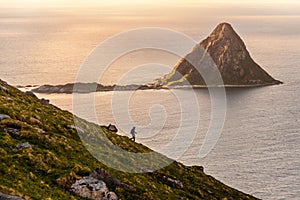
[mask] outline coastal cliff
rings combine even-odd
[[[80,129],[74,125],[74,117],[70,112],[64,111],[50,104],[44,104],[36,96],[24,93],[0,80],[0,178],[0,196],[27,199],[83,199],[87,197],[93,199],[199,199],[256,199],[256,198],[227,186],[214,178],[204,173],[203,167],[197,166],[186,166],[175,161],[167,167],[154,171],[144,170],[142,174],[126,173],[109,168],[95,158],[86,150],[77,133]],[[99,126],[80,119],[84,123],[94,129],[102,129],[102,137],[106,136],[113,143],[121,148],[131,152],[139,153],[152,152],[152,150],[140,144],[131,141],[128,137],[122,136],[110,131],[105,127]],[[104,140],[98,151],[108,156],[113,154],[114,149],[105,149],[101,147],[108,145]],[[116,164],[123,166],[122,159],[121,155],[113,157]],[[155,153],[156,157],[162,160],[169,159],[159,153]]]

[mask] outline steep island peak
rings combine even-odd
[[[209,78],[211,82],[215,82],[214,79],[218,79],[209,73],[209,77],[203,77],[200,72],[204,69],[213,67],[207,63],[207,60],[203,60],[204,55],[208,53],[212,64],[213,62],[219,71],[223,81],[223,85],[228,86],[238,86],[242,87],[257,86],[280,84],[283,83],[274,79],[253,60],[250,55],[244,42],[229,23],[223,22],[216,27],[208,37],[194,47],[192,51],[179,61],[172,71],[172,72],[159,79],[157,85],[165,85],[169,86],[176,85],[210,85],[203,80]]]

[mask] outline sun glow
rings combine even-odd
[[[126,5],[130,6],[143,5],[163,5],[174,6],[178,5],[185,6],[192,6],[212,4],[241,4],[252,4],[256,5],[267,4],[273,4],[271,5],[280,4],[284,5],[291,4],[296,4],[300,5],[300,2],[297,0],[268,0],[256,1],[246,0],[242,1],[238,0],[230,0],[226,1],[220,0],[209,0],[211,1],[203,0],[153,0],[149,1],[131,0],[41,0],[12,0],[8,1],[0,1],[0,7],[23,6],[118,6],[122,6]]]

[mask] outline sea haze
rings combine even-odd
[[[0,78],[16,86],[23,85],[62,84],[75,81],[80,65],[91,51],[101,42],[119,32],[138,27],[151,26],[167,28],[184,33],[197,41],[204,39],[218,23],[225,21],[231,23],[243,40],[255,61],[275,78],[284,82],[282,85],[248,89],[227,89],[227,110],[225,124],[220,138],[214,149],[205,158],[200,159],[198,155],[211,118],[211,105],[209,93],[205,90],[185,90],[181,92],[184,97],[195,91],[200,110],[200,125],[197,130],[197,135],[188,149],[182,157],[176,159],[188,165],[203,165],[206,173],[237,189],[263,199],[300,199],[300,127],[299,123],[300,115],[300,47],[300,16],[269,13],[265,15],[260,12],[244,15],[237,11],[234,15],[213,13],[201,8],[174,8],[172,12],[162,12],[163,8],[158,9],[130,10],[122,12],[108,8],[92,9],[88,11],[64,9],[38,10],[7,9],[0,12]],[[120,134],[128,135],[127,127],[122,128],[129,111],[131,118],[137,126],[137,142],[142,143],[158,151],[175,136],[180,125],[188,130],[196,128],[190,122],[194,116],[182,119],[181,103],[188,104],[189,98],[179,102],[173,90],[147,91],[133,92],[127,108],[121,106],[129,92],[118,92],[119,97],[112,103],[115,92],[95,93],[97,119],[92,119],[92,113],[82,112],[81,116],[101,124],[116,123],[120,128]],[[113,84],[125,78],[133,83],[142,83],[151,81],[169,72],[178,60],[178,56],[166,52],[149,50],[132,52],[115,61],[98,81],[104,84]],[[39,94],[39,97],[49,98],[52,103],[63,109],[72,111],[72,94]],[[174,15],[175,11],[185,13],[185,18]],[[166,155],[172,157],[174,152],[163,151]],[[88,105],[83,103],[81,107],[83,112]],[[174,41],[170,41],[170,45],[174,45]],[[87,98],[88,94],[81,95]],[[250,7],[247,13],[251,13]]]

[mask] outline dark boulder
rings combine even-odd
[[[50,102],[50,100],[42,98],[41,100],[40,98],[40,102],[45,105],[48,105]]]
[[[109,131],[117,133],[118,131],[117,127],[115,125],[109,124],[107,127],[107,128]]]
[[[11,134],[19,135],[20,131],[20,129],[10,127],[6,127],[5,129],[4,127],[4,131],[8,133],[13,133]]]
[[[31,91],[26,91],[25,94],[31,96],[35,98],[37,98],[37,96]]]
[[[110,174],[105,170],[101,168],[98,168],[90,174],[90,177],[92,177],[96,179],[104,181],[109,188],[115,188],[117,186],[122,186],[127,188],[131,190],[135,190],[135,188],[122,182],[121,181]]]

